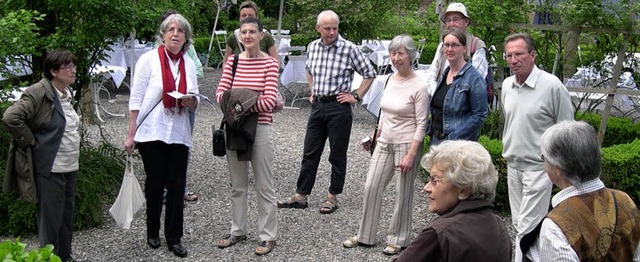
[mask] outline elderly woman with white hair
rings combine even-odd
[[[511,261],[512,253],[511,239],[504,222],[492,211],[498,177],[497,172],[491,160],[489,153],[477,142],[459,140],[443,141],[440,145],[431,147],[430,151],[422,159],[421,164],[430,174],[429,180],[423,190],[429,194],[429,211],[440,215],[430,222],[427,226],[395,261]]]
[[[414,181],[417,173],[417,165],[422,154],[422,142],[426,131],[427,111],[430,99],[426,82],[420,80],[412,70],[412,62],[416,55],[416,48],[411,37],[407,35],[400,35],[393,38],[389,46],[390,57],[393,64],[398,71],[388,78],[380,104],[381,113],[377,135],[377,144],[372,156],[364,189],[363,212],[357,237],[349,237],[343,243],[343,247],[350,248],[360,245],[375,245],[377,238],[377,229],[382,209],[382,202],[383,192],[391,180],[395,175],[396,181],[396,202],[387,237],[387,244],[383,252],[388,255],[393,255],[398,253],[410,243]]]
[[[600,179],[601,167],[601,150],[595,131],[592,126],[584,122],[567,120],[550,127],[542,135],[540,144],[545,170],[553,184],[561,189],[552,199],[553,208],[539,226],[532,232],[524,236],[519,245],[526,257],[523,261],[640,261],[640,212],[630,197],[624,192],[607,188]]]
[[[183,94],[198,94],[198,87],[194,62],[186,54],[192,42],[192,31],[189,22],[179,14],[169,15],[161,24],[158,34],[160,46],[156,49],[143,54],[135,65],[135,74],[130,92],[128,133],[124,143],[125,150],[131,154],[137,147],[141,155],[146,175],[145,186],[145,195],[147,206],[147,244],[154,249],[160,248],[161,243],[159,235],[161,214],[163,205],[163,189],[167,188],[164,232],[168,249],[180,257],[187,257],[187,249],[182,246],[181,241],[183,234],[183,201],[189,149],[192,145],[191,125],[188,111],[195,111],[198,103],[195,95],[177,99],[168,94],[176,91]]]

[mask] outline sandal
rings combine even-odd
[[[254,251],[256,255],[265,255],[271,252],[274,247],[275,247],[276,243],[276,241],[262,241],[258,247]]]
[[[321,205],[319,211],[322,214],[329,214],[335,212],[338,208],[338,203],[337,199],[330,198],[326,198],[324,202]]]
[[[342,243],[343,247],[347,248],[351,248],[356,247],[360,245],[360,243],[357,239],[356,237],[350,236],[351,237],[347,237],[347,239]]]
[[[393,244],[387,244],[387,245],[383,250],[382,252],[386,255],[395,255],[400,253],[404,248]]]
[[[186,192],[184,196],[184,200],[189,201],[194,201],[198,200],[198,196],[193,192]]]
[[[297,199],[295,194],[288,200],[283,202],[279,201],[277,203],[277,207],[280,208],[289,208],[304,209],[308,207],[306,196],[301,198]]]
[[[228,235],[225,236],[224,239],[219,239],[217,242],[218,249],[219,248],[226,248],[230,246],[234,245],[239,242],[243,241],[247,239],[247,237],[246,235],[238,236],[228,234]]]

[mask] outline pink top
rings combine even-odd
[[[258,123],[268,124],[273,122],[273,115],[272,110],[276,104],[276,96],[278,81],[278,64],[275,59],[271,57],[259,58],[240,58],[238,62],[235,78],[233,80],[233,86],[231,87],[232,69],[233,62],[235,57],[231,55],[224,66],[222,77],[216,90],[216,99],[219,104],[223,94],[229,88],[246,88],[258,92],[262,94],[251,111],[255,112],[259,112],[258,117]]]
[[[427,124],[427,116],[429,107],[430,99],[427,82],[419,77],[414,77],[404,81],[397,81],[391,78],[388,82],[382,96],[380,104],[382,111],[379,129],[382,129],[379,141],[391,144],[410,143],[414,140],[419,141],[423,141],[425,135]]]

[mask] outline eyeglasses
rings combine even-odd
[[[436,186],[439,182],[440,183],[444,181],[444,179],[438,179],[433,176],[429,176],[429,183],[433,184],[432,185],[432,186]]]
[[[451,17],[453,18],[449,18],[444,20],[446,24],[447,23],[452,23],[450,22],[456,23],[464,19],[460,17]]]
[[[76,71],[78,67],[73,64],[68,64],[63,66],[62,66],[59,68],[64,69],[68,71]]]
[[[462,45],[455,43],[447,43],[443,44],[444,48],[454,48],[454,49],[462,46]]]
[[[181,28],[175,27],[173,27],[168,29],[164,32],[166,33],[183,34],[185,33],[183,29]]]
[[[527,54],[532,53],[530,52],[518,52],[516,53],[506,54],[505,57],[506,60],[510,60],[514,58],[518,59],[522,57]]]

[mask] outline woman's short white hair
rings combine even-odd
[[[330,10],[325,10],[321,12],[320,12],[317,17],[317,21],[316,25],[320,25],[322,20],[326,17],[330,18],[333,20],[337,21],[339,25],[339,21],[340,23],[339,17],[334,11]]]
[[[417,54],[417,50],[413,40],[409,35],[399,35],[395,37],[394,37],[391,41],[388,48],[389,51],[394,51],[398,49],[399,48],[405,48],[406,51],[409,56],[410,62],[413,62]]]
[[[482,199],[492,201],[495,197],[495,191],[498,180],[498,175],[489,153],[483,146],[476,142],[461,140],[449,140],[430,148],[429,152],[421,158],[421,164],[428,172],[433,165],[437,164],[439,168],[443,170],[449,182],[460,189],[467,190],[470,194],[469,199]]]
[[[185,43],[181,49],[184,54],[189,51],[190,46],[193,42],[192,35],[192,28],[190,24],[182,15],[178,14],[172,14],[165,19],[161,24],[159,28],[159,31],[156,37],[157,39],[157,43],[163,43],[163,33],[165,33],[169,26],[172,22],[176,22],[178,26],[182,29],[185,34]]]

